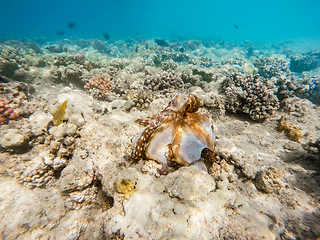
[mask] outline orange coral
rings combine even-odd
[[[20,118],[18,114],[14,113],[13,109],[9,106],[10,105],[3,100],[0,100],[0,125],[7,124],[9,120],[18,120]]]
[[[111,83],[110,78],[104,75],[99,75],[89,80],[89,81],[84,87],[87,93],[92,93],[95,97],[99,98],[103,98],[111,89]]]

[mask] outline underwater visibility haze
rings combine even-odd
[[[0,227],[2,239],[269,239],[320,239],[320,26],[319,22],[320,0],[271,0],[259,1],[247,0],[177,1],[109,0],[78,1],[0,0]]]
[[[73,0],[48,2],[38,0],[28,1],[12,1],[4,0],[0,2],[1,13],[0,18],[2,23],[0,29],[1,37],[55,37],[55,33],[60,30],[65,30],[69,21],[75,22],[78,26],[71,31],[66,31],[65,37],[96,38],[101,37],[101,32],[107,31],[114,36],[119,37],[135,36],[138,32],[142,37],[178,37],[207,38],[219,38],[230,41],[277,41],[292,38],[320,37],[320,30],[318,18],[320,7],[319,1],[313,0],[299,1],[277,0],[259,1],[248,0],[238,1],[229,0],[223,1],[208,1],[204,0],[194,1],[171,1],[167,0],[159,1],[130,0],[119,1],[113,0],[78,1]]]

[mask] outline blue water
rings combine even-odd
[[[17,39],[27,37],[45,37],[54,39],[61,38],[98,38],[103,39],[102,33],[107,32],[112,38],[135,37],[187,38],[206,39],[220,39],[230,41],[242,41],[247,40],[261,42],[279,41],[298,38],[320,38],[320,0],[267,0],[263,1],[253,0],[196,0],[164,0],[160,1],[134,0],[95,0],[89,1],[77,0],[60,0],[48,1],[32,0],[24,1],[0,0],[0,7],[0,37],[13,38]],[[72,20],[76,25],[74,29],[69,29],[68,24]],[[56,31],[64,31],[65,35],[58,37]]]

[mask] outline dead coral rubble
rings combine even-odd
[[[282,116],[279,123],[278,130],[281,132],[286,132],[286,134],[290,140],[298,142],[300,142],[300,138],[301,140],[303,137],[303,136],[299,128],[298,128],[292,124],[287,124],[289,123],[285,122],[285,118],[286,117]]]
[[[313,154],[318,154],[316,155],[320,156],[320,138],[316,139],[318,140],[311,140],[306,144],[303,146],[304,149],[308,151],[308,153]]]

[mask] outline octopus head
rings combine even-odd
[[[192,94],[186,94],[174,93],[171,101],[169,104],[170,107],[173,111],[182,113],[187,112],[191,113],[195,112],[199,109],[200,105],[200,101],[198,97]]]

